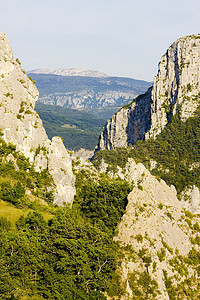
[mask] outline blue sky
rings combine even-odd
[[[166,1],[160,0],[44,0],[7,0],[1,1],[0,16],[0,30],[8,36],[15,56],[19,58],[22,63],[23,68],[27,70],[39,68],[60,68],[79,67],[103,71],[115,76],[123,76],[152,81],[157,72],[158,62],[169,46],[179,37],[200,32],[200,0],[170,0]]]

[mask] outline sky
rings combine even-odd
[[[0,30],[8,36],[15,57],[20,59],[22,66],[26,71],[39,68],[64,68],[77,67],[105,72],[113,76],[120,76],[152,81],[157,72],[159,60],[173,42],[183,36],[200,33],[200,0],[171,0],[165,1],[159,0],[38,0],[1,0],[0,13]]]

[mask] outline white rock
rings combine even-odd
[[[102,149],[113,149],[117,147],[124,147],[130,144],[134,144],[139,140],[147,139],[150,137],[156,137],[176,113],[179,112],[180,116],[183,121],[192,116],[200,103],[200,35],[181,38],[172,44],[169,48],[166,53],[161,59],[157,76],[155,77],[153,87],[148,90],[147,93],[136,98],[129,107],[123,108],[108,121],[101,135],[97,150]]]
[[[158,287],[161,293],[158,299],[163,300],[168,300],[169,297],[166,291],[163,275],[165,269],[170,276],[174,275],[169,262],[177,250],[183,256],[188,254],[192,247],[190,236],[187,225],[182,218],[182,203],[176,198],[177,193],[173,186],[169,187],[163,180],[158,181],[155,176],[151,175],[142,164],[136,164],[132,159],[129,160],[126,177],[131,181],[140,179],[140,185],[134,187],[132,191],[128,196],[128,205],[120,223],[117,229],[115,240],[120,242],[122,246],[130,245],[134,251],[135,255],[139,254],[139,250],[146,249],[148,250],[147,256],[152,257],[152,262],[156,262],[156,270],[153,271],[152,264],[147,268],[149,275],[158,282]],[[128,280],[128,274],[136,271],[145,272],[146,268],[141,259],[131,259],[129,256],[122,259],[122,264],[119,270],[123,282],[126,283],[126,295],[120,298],[124,300],[132,295]],[[163,262],[158,259],[158,253],[164,246],[166,250],[166,258]],[[167,244],[172,249],[173,253],[169,252],[166,248],[163,243]],[[142,236],[142,240],[138,241],[136,236]]]
[[[18,61],[15,60],[7,38],[3,33],[0,33],[0,128],[4,134],[3,137],[6,142],[16,144],[17,149],[27,157],[29,157],[31,162],[35,162],[35,167],[37,171],[48,168],[54,179],[56,186],[56,202],[60,205],[65,202],[72,202],[74,197],[75,191],[74,183],[75,179],[72,170],[71,158],[68,154],[61,140],[55,137],[51,142],[48,138],[38,114],[34,111],[35,103],[38,99],[38,91],[35,85],[26,75]],[[39,148],[41,150],[37,153]]]
[[[193,213],[200,213],[200,192],[198,188],[194,184],[193,186],[185,189],[182,193],[181,198],[181,202],[183,206],[184,207],[189,210]]]

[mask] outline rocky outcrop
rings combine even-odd
[[[135,144],[138,140],[142,140],[144,137],[144,133],[148,131],[150,127],[149,121],[150,115],[150,103],[149,101],[151,93],[151,87],[146,94],[140,96],[128,106],[123,108],[110,119],[105,126],[103,131],[100,136],[99,143],[96,150],[105,149],[114,149],[118,147],[124,147],[130,144]]]
[[[126,293],[119,299],[137,299],[136,295],[146,296],[147,292],[145,284],[142,280],[144,275],[149,281],[148,299],[169,299],[169,285],[165,278],[170,278],[172,285],[177,286],[182,283],[182,289],[186,279],[191,277],[195,278],[196,274],[190,262],[184,259],[194,246],[193,240],[198,233],[199,227],[195,223],[199,222],[199,217],[186,212],[183,208],[181,202],[177,199],[175,187],[170,187],[162,180],[157,180],[156,177],[151,175],[147,169],[141,164],[137,164],[131,159],[129,159],[126,177],[129,182],[134,182],[135,186],[132,191],[128,196],[128,203],[126,210],[118,227],[115,240],[119,241],[124,250],[124,256],[121,266],[118,271],[121,276],[123,286],[125,286]],[[182,274],[175,264],[180,264],[185,270]],[[199,245],[195,245],[195,248],[198,252],[200,249]],[[198,284],[194,285],[194,290],[198,288]],[[198,227],[196,233],[194,229],[196,225]]]
[[[151,128],[146,136],[156,136],[171,119],[172,116],[177,112],[179,112],[181,119],[185,120],[192,115],[200,103],[200,35],[194,36],[183,37],[172,44],[167,51],[165,55],[163,55],[159,64],[159,69],[158,74],[155,78],[151,98],[152,103],[151,106]]]
[[[188,210],[192,212],[192,213],[196,213],[200,214],[200,193],[199,188],[194,185],[193,186],[187,187],[181,194],[181,202],[183,206],[184,207]]]
[[[151,90],[145,94],[138,97],[127,107],[122,108],[119,112],[108,121],[100,137],[97,149],[109,149],[126,146],[130,144],[134,144],[139,139],[154,137],[161,132],[167,123],[171,121],[172,116],[178,112],[182,120],[184,120],[193,115],[200,103],[200,35],[181,38],[172,44],[167,51],[162,57],[160,62],[157,76],[155,77],[153,86]]]
[[[52,175],[54,179],[56,187],[56,193],[55,202],[61,204],[64,202],[72,202],[75,192],[74,181],[74,176],[72,170],[71,158],[64,146],[60,138],[54,138],[51,142],[48,138],[42,124],[42,122],[34,108],[38,97],[38,91],[31,79],[27,77],[18,59],[15,60],[7,38],[3,33],[0,33],[0,128],[3,134],[3,137],[6,142],[15,144],[18,150],[28,157],[38,171],[47,168]]]

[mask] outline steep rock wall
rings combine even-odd
[[[162,57],[160,62],[157,76],[155,77],[153,87],[145,94],[138,97],[128,106],[123,108],[114,116],[108,121],[101,135],[97,149],[113,149],[117,147],[123,147],[131,144],[135,144],[137,140],[156,136],[165,127],[167,123],[171,121],[172,116],[178,112],[182,120],[184,120],[193,115],[200,103],[200,34],[181,38],[172,44],[167,51]]]
[[[182,120],[185,120],[192,115],[200,103],[200,35],[196,36],[190,36],[181,38],[172,44],[164,55],[163,55],[159,64],[159,70],[157,75],[155,78],[151,96],[151,126],[150,130],[145,137],[153,136],[154,138],[170,120],[173,115],[178,111]]]
[[[138,97],[130,106],[123,108],[110,119],[105,126],[103,131],[100,136],[99,143],[96,150],[105,149],[113,149],[119,147],[124,147],[130,144],[135,144],[139,140],[144,139],[144,133],[148,131],[150,127],[149,128],[150,108],[150,104],[149,100],[151,93],[151,87],[145,94]]]
[[[6,142],[15,144],[18,150],[23,153],[26,157],[29,157],[30,161],[35,164],[36,171],[47,168],[53,176],[56,187],[55,203],[61,204],[64,202],[72,202],[75,193],[74,178],[72,170],[72,161],[60,138],[54,138],[51,142],[48,138],[41,121],[36,111],[34,111],[35,103],[38,98],[38,91],[31,79],[27,77],[24,70],[21,67],[19,60],[15,60],[7,38],[3,33],[0,33],[0,128],[4,135],[3,136]]]
[[[148,170],[141,164],[136,164],[134,160],[130,159],[127,166],[125,175],[127,180],[135,183],[133,190],[128,196],[128,205],[116,232],[115,240],[119,241],[120,245],[126,249],[132,249],[130,253],[124,252],[124,257],[118,271],[121,275],[121,279],[126,291],[124,295],[118,299],[136,299],[136,294],[134,294],[133,282],[133,278],[136,280],[139,274],[146,274],[157,283],[157,290],[148,295],[148,299],[155,299],[166,300],[171,299],[169,296],[165,275],[172,278],[176,278],[175,285],[184,281],[188,275],[188,277],[196,275],[192,266],[185,261],[183,257],[187,257],[188,253],[194,246],[192,240],[196,235],[194,224],[199,221],[199,216],[190,216],[190,222],[187,218],[188,214],[183,208],[183,203],[177,199],[176,189],[173,186],[169,187],[163,180],[159,180],[150,174]],[[180,276],[179,269],[175,268],[172,262],[177,261],[181,259],[180,264],[188,271]],[[137,286],[140,291],[145,291],[145,286],[139,281]],[[200,246],[195,244],[195,249],[199,252]],[[198,284],[193,288],[198,290]]]

